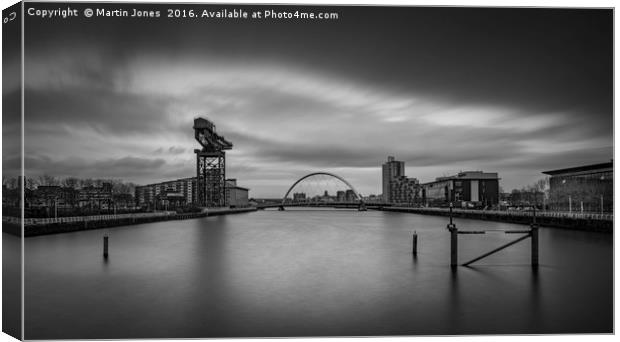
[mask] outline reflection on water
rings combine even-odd
[[[529,240],[524,241],[468,267],[460,267],[453,272],[449,266],[449,238],[445,218],[396,213],[347,211],[275,211],[148,224],[111,229],[37,237],[26,239],[26,338],[133,338],[258,336],[411,335],[509,333],[514,334],[612,332],[612,236],[541,228],[540,233],[540,266],[537,271],[529,265]],[[459,236],[459,260],[468,260],[511,240],[515,237],[498,233],[481,236]],[[512,229],[523,226],[461,219],[456,222],[459,228]],[[411,240],[414,229],[418,235],[418,256],[411,256]],[[102,258],[103,235],[109,235],[109,260]]]

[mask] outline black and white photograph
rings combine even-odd
[[[136,2],[2,1],[2,332],[19,340],[291,338],[546,335],[614,335],[614,7],[493,6],[390,4]]]

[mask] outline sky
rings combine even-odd
[[[26,176],[46,175],[120,179],[145,184],[196,175],[194,149],[200,147],[193,137],[192,120],[199,115],[215,122],[218,132],[235,145],[227,154],[227,177],[237,178],[239,185],[250,188],[250,197],[282,197],[290,185],[309,172],[323,171],[336,173],[349,181],[364,195],[381,193],[381,165],[390,155],[406,163],[406,175],[425,182],[466,170],[498,171],[504,191],[525,186],[543,177],[542,171],[605,162],[613,158],[613,43],[611,10],[394,7],[298,7],[293,10],[338,12],[339,20],[309,21],[294,20],[168,19],[164,6],[138,4],[127,7],[162,10],[162,18],[71,18],[63,20],[25,16],[25,156]],[[212,9],[262,10],[279,7],[216,5]],[[19,97],[19,84],[2,88],[6,99]],[[16,156],[3,153],[3,164],[12,166]],[[30,7],[52,9],[66,6],[50,3]],[[95,7],[122,8],[117,3]],[[87,6],[70,4],[81,10]]]

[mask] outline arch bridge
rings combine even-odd
[[[366,205],[360,193],[354,188],[352,184],[342,177],[333,173],[327,172],[313,172],[302,177],[292,184],[284,195],[280,204],[266,205],[261,208],[272,207],[277,207],[282,211],[287,206],[315,206],[356,208],[361,211],[366,211]],[[296,202],[288,199],[288,197],[291,192],[298,184],[311,177],[320,175],[331,177],[343,183],[354,195],[355,199],[343,202],[330,202],[310,201]]]

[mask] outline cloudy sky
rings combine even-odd
[[[540,171],[610,161],[613,152],[612,59],[612,14],[610,10],[324,7],[295,9],[338,12],[340,19],[332,21],[175,19],[165,18],[165,6],[161,6],[163,19],[103,18],[55,20],[26,17],[25,72],[26,175],[48,174],[62,176],[119,178],[141,184],[191,176],[195,173],[193,117],[204,116],[215,122],[218,131],[235,145],[227,155],[227,174],[251,190],[250,197],[280,197],[297,178],[314,171],[330,171],[345,177],[363,194],[381,193],[381,164],[391,155],[406,162],[406,174],[425,182],[466,169],[499,172],[503,189],[519,188],[543,177]],[[26,7],[57,8],[58,3]],[[244,7],[249,11],[277,7]],[[152,5],[127,6],[154,9]],[[213,6],[218,9],[238,6]]]

